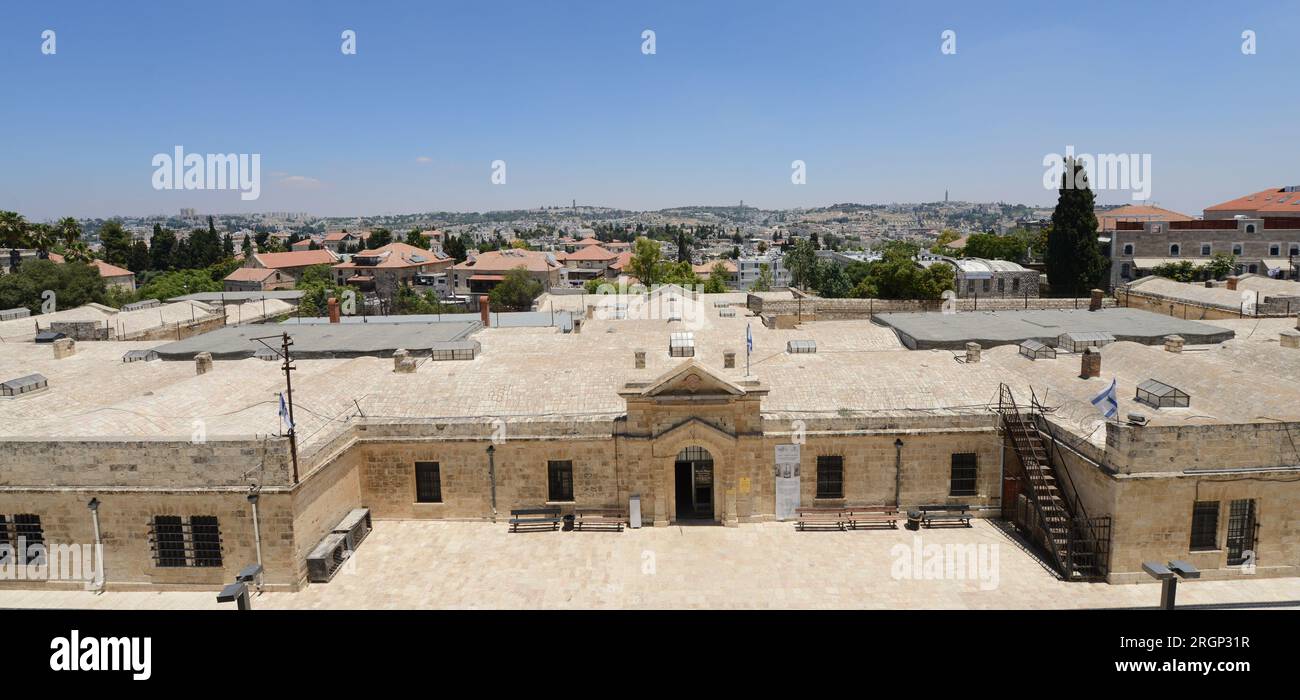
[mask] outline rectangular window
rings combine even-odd
[[[416,492],[416,501],[423,503],[438,503],[442,502],[440,483],[440,466],[438,462],[422,462],[415,462]]]
[[[214,516],[192,516],[190,520],[191,526],[191,536],[193,555],[193,565],[197,567],[222,567],[221,543],[218,519]]]
[[[816,465],[817,485],[816,498],[825,499],[843,499],[843,456],[818,456]]]
[[[997,281],[997,290],[1000,294],[1005,291],[1005,278],[1000,277]]]
[[[990,280],[985,278],[982,282],[982,289],[985,293],[990,291]]]
[[[1212,502],[1195,502],[1193,508],[1190,549],[1194,551],[1201,550],[1212,550],[1217,549],[1217,535],[1219,511],[1219,501]]]
[[[976,495],[977,467],[977,455],[973,453],[959,453],[951,455],[950,496],[971,496]]]
[[[1019,291],[1020,283],[1020,279],[1017,277],[1012,279],[1012,291],[1014,292]]]
[[[1281,243],[1269,243],[1269,257],[1276,257],[1281,255]]]
[[[574,500],[573,491],[573,461],[565,460],[563,461],[548,461],[548,502],[570,502]]]
[[[1237,256],[1241,256],[1243,253],[1243,243],[1238,242],[1232,244],[1232,255]]]
[[[1236,566],[1253,562],[1254,556],[1256,521],[1256,511],[1254,499],[1241,499],[1231,501],[1226,545],[1228,566]]]
[[[1134,253],[1134,243],[1125,243],[1123,246],[1123,255],[1128,256],[1132,256]]]
[[[1201,243],[1201,256],[1210,256],[1212,253],[1212,243]]]
[[[181,516],[155,516],[153,522],[153,531],[152,535],[154,550],[155,564],[160,567],[182,567],[186,565],[186,555],[184,529]]]
[[[0,514],[0,546],[7,545],[13,549],[6,549],[7,556],[0,557],[0,562],[7,562],[7,558],[12,557],[15,564],[33,564],[40,565],[45,563],[43,527],[39,516],[34,514],[15,514],[8,518]]]

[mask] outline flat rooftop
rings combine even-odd
[[[273,299],[291,301],[295,301],[301,298],[306,293],[300,290],[270,290],[268,291],[239,291],[201,292],[193,293],[172,298],[166,301],[235,302],[242,302],[266,299]]]
[[[1220,343],[1231,338],[1234,334],[1226,328],[1131,308],[1108,308],[1097,311],[1067,310],[991,311],[948,314],[944,313],[888,313],[875,315],[875,321],[895,330],[903,344],[912,349],[964,349],[966,342],[976,342],[986,348],[998,345],[1015,344],[1031,339],[1055,346],[1058,335],[1073,332],[1103,332],[1111,334],[1115,339],[1147,344],[1160,344],[1166,335],[1181,335],[1188,344]]]
[[[573,313],[569,311],[558,310],[556,311],[500,312],[490,312],[488,327],[557,327],[563,329],[571,329]],[[481,315],[476,312],[468,313],[395,315],[340,315],[340,322],[346,324],[391,323],[481,323]],[[329,324],[329,317],[299,317],[295,316],[283,320],[282,325],[312,325]]]
[[[252,340],[288,331],[293,342],[292,353],[295,358],[307,359],[360,357],[365,356],[388,357],[397,349],[406,349],[417,355],[447,343],[462,340],[479,327],[478,321],[438,323],[394,323],[299,325],[293,327],[257,325],[232,327],[228,326],[211,332],[154,347],[162,360],[191,360],[199,352],[210,352],[214,359],[228,360],[250,358],[265,345]],[[278,348],[278,337],[264,341]]]

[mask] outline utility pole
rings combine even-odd
[[[291,372],[296,369],[292,364],[290,348],[293,344],[291,337],[286,331],[279,335],[282,341],[281,350],[277,352],[283,360],[282,368],[285,374],[286,386],[286,394],[285,398],[287,405],[289,428],[287,435],[290,442],[293,484],[297,485],[299,478],[298,458],[296,440],[296,423],[294,419],[294,408],[291,379]],[[266,336],[251,339],[274,351],[276,350],[264,341],[278,336]]]

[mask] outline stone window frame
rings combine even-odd
[[[219,518],[214,515],[198,515],[184,516],[172,514],[156,514],[150,519],[148,537],[154,566],[160,568],[222,568],[224,561]]]
[[[1280,257],[1282,253],[1281,253],[1283,244],[1280,240],[1275,242],[1269,242],[1268,246],[1268,257]]]
[[[1201,242],[1200,246],[1201,256],[1207,256],[1212,255],[1213,247],[1212,242]]]
[[[1288,245],[1288,256],[1300,256],[1300,242],[1289,242]]]
[[[1234,242],[1232,245],[1232,255],[1236,256],[1240,256],[1244,255],[1244,242]]]
[[[1132,242],[1127,242],[1122,244],[1122,255],[1129,256],[1133,256],[1135,253],[1135,244]]]
[[[978,494],[978,453],[972,452],[963,452],[961,453],[952,453],[950,457],[950,473],[949,496],[974,496]],[[969,488],[959,489],[958,484],[964,485],[969,481]]]
[[[1256,233],[1257,227],[1256,229],[1256,224],[1252,223],[1246,223],[1245,226],[1245,233],[1252,234]]]
[[[1168,253],[1170,257],[1181,257],[1181,247],[1180,243],[1169,243]]]
[[[414,476],[415,502],[424,504],[435,503],[443,503],[441,488],[441,464],[437,461],[421,460],[414,462]],[[422,498],[421,490],[421,470],[423,466],[426,481],[432,475],[432,482],[426,484],[427,488],[423,491],[431,491],[429,498]]]
[[[547,460],[547,503],[575,503],[575,497],[573,460]],[[567,484],[564,477],[567,471]]]
[[[842,455],[817,455],[816,460],[816,490],[815,499],[840,500],[844,499],[844,472],[843,465],[844,461]]]
[[[1221,514],[1221,501],[1194,501],[1192,511],[1189,552],[1219,551],[1218,540],[1219,521]]]

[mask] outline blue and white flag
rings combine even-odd
[[[1091,403],[1101,411],[1106,418],[1111,418],[1116,416],[1118,412],[1117,385],[1117,380],[1113,378],[1111,384],[1104,390],[1091,400]]]
[[[752,335],[752,328],[751,324],[747,324],[746,338],[747,350],[747,355],[752,353],[753,344]]]
[[[284,395],[282,392],[279,396],[279,416],[282,423],[290,432],[293,428],[293,423],[290,417]]]

